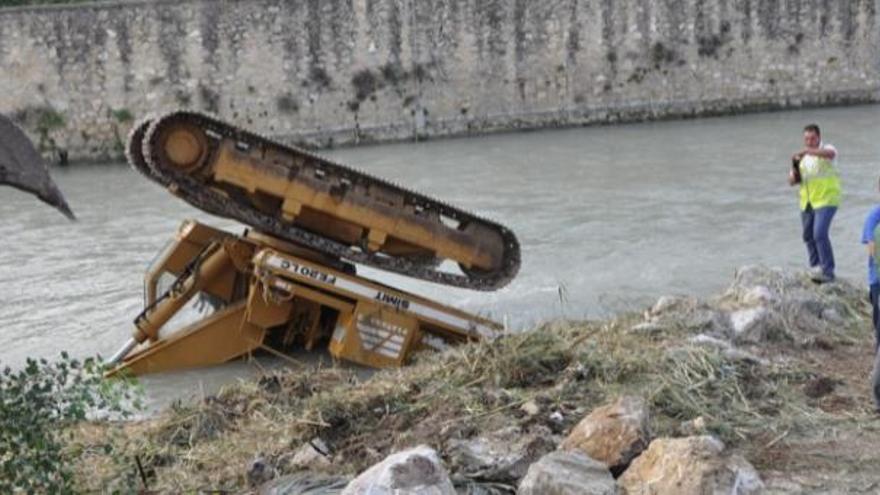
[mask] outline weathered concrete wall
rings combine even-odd
[[[117,155],[132,117],[179,107],[201,109],[283,140],[328,144],[438,136],[509,129],[741,111],[749,109],[877,100],[880,95],[880,62],[875,0],[297,0],[188,1],[178,0],[0,11],[0,111],[18,116],[44,145],[69,149],[72,158]]]

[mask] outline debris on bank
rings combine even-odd
[[[581,493],[584,485],[599,493],[642,493],[676,485],[678,493],[794,493],[822,486],[824,477],[839,467],[827,464],[828,452],[838,448],[824,432],[834,430],[834,443],[853,436],[842,455],[860,456],[850,466],[852,483],[880,482],[875,470],[879,434],[867,389],[872,349],[870,311],[863,289],[844,281],[815,286],[805,274],[760,267],[743,267],[725,292],[709,298],[665,296],[642,314],[628,314],[604,321],[556,321],[496,340],[457,347],[441,354],[423,354],[409,368],[382,371],[363,381],[345,367],[277,373],[229,387],[197,404],[173,407],[157,418],[134,424],[83,425],[70,449],[76,456],[83,491],[148,489],[166,492],[209,490],[280,494],[311,493],[365,493],[359,486],[407,487],[407,493]],[[859,440],[874,447],[858,453]]]

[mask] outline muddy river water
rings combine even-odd
[[[523,328],[545,319],[599,317],[622,310],[641,308],[663,294],[711,295],[729,283],[737,266],[759,263],[790,268],[803,267],[806,258],[800,235],[795,191],[785,183],[789,157],[801,144],[801,128],[812,121],[822,125],[824,137],[838,148],[845,197],[831,230],[840,275],[863,283],[865,259],[859,239],[862,220],[869,206],[880,199],[876,184],[880,169],[880,106],[861,106],[667,122],[557,130],[335,150],[332,158],[493,218],[511,227],[522,244],[523,265],[512,284],[492,294],[436,286],[370,270],[361,273],[398,287],[507,322],[510,327]],[[52,357],[64,349],[76,356],[111,353],[130,336],[132,320],[143,306],[142,279],[145,268],[185,218],[195,218],[238,232],[242,226],[201,213],[144,179],[123,164],[76,166],[52,171],[80,220],[73,224],[29,196],[9,188],[0,188],[0,365],[20,365],[27,356]],[[149,378],[144,382],[152,405],[206,392],[223,382],[253,372],[254,365],[240,364]]]

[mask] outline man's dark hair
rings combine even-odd
[[[821,136],[821,134],[819,126],[815,124],[810,124],[804,127],[804,132],[814,132],[817,136]]]

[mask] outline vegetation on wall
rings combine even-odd
[[[34,5],[63,4],[86,3],[95,0],[0,0],[0,8],[7,7]]]
[[[58,156],[60,164],[67,164],[67,149],[58,146],[55,138],[56,132],[65,128],[67,124],[66,117],[50,105],[42,106],[29,106],[12,113],[13,120],[25,129],[35,133],[38,137],[37,148],[41,153],[47,152]]]
[[[126,108],[108,109],[108,116],[113,120],[112,128],[114,141],[113,142],[113,149],[117,159],[124,159],[124,153],[125,147],[124,136],[128,129],[134,121],[134,116],[130,110]],[[121,125],[125,129],[119,129]]]
[[[112,109],[108,111],[109,115],[118,122],[123,123],[128,123],[133,121],[134,117],[130,110],[126,108],[122,108],[120,109]]]

